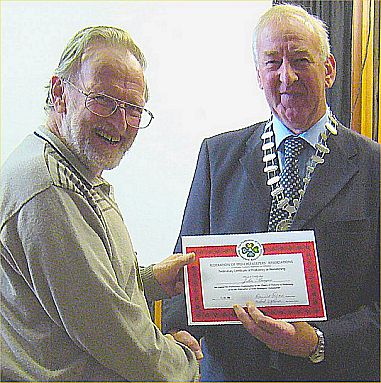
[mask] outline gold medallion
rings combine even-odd
[[[292,219],[288,218],[281,220],[276,226],[276,231],[288,231],[290,228],[293,221]]]

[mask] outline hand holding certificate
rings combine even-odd
[[[205,324],[240,323],[233,309],[234,304],[245,306],[247,301],[253,301],[266,314],[273,318],[294,321],[322,320],[326,319],[323,295],[319,272],[314,233],[310,231],[290,232],[183,237],[183,248],[185,252],[195,252],[197,261],[185,268],[185,280],[188,320],[189,324]]]
[[[250,334],[268,346],[272,350],[284,353],[289,355],[303,357],[309,357],[316,348],[318,340],[316,333],[313,327],[306,322],[298,322],[288,323],[285,321],[280,321],[264,315],[260,310],[258,310],[253,302],[248,302],[247,307],[247,312],[239,305],[234,305],[234,310],[239,320]]]

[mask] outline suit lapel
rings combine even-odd
[[[328,205],[358,171],[357,156],[357,149],[346,140],[345,127],[341,127],[337,136],[330,136],[328,143],[331,152],[326,155],[324,164],[318,165],[307,188],[306,193],[302,201],[299,209],[295,217],[291,230],[300,230],[321,211]],[[244,152],[239,160],[249,181],[248,183],[252,189],[253,203],[253,214],[257,215],[252,219],[259,224],[255,231],[267,231],[268,219],[271,205],[270,188],[266,185],[267,179],[263,171],[264,165],[262,160],[263,156],[261,136],[263,132],[264,124],[261,124],[253,133],[247,141]]]
[[[256,129],[254,131],[247,141],[243,155],[239,160],[249,181],[249,184],[253,192],[249,194],[253,197],[253,208],[252,213],[256,216],[251,218],[260,225],[256,227],[256,231],[267,231],[268,218],[271,204],[270,189],[266,184],[267,180],[266,176],[263,171],[264,165],[263,160],[262,141],[261,136],[263,132],[265,123],[263,123]]]
[[[318,214],[343,188],[358,171],[358,165],[356,161],[357,153],[356,149],[347,145],[341,134],[344,136],[344,132],[340,130],[338,136],[332,136],[327,142],[330,149],[330,153],[326,155],[324,164],[318,165],[313,174],[310,183],[307,188],[299,209],[295,217],[295,221],[291,228],[293,230],[299,230]]]

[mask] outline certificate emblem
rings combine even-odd
[[[246,240],[237,245],[236,250],[237,255],[244,259],[249,260],[254,260],[258,258],[262,255],[263,255],[263,247],[258,241],[252,240]]]

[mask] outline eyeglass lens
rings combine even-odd
[[[90,94],[86,97],[86,106],[88,110],[95,114],[103,117],[107,117],[112,115],[116,110],[118,106],[124,109],[127,123],[131,126],[137,128],[143,128],[148,126],[152,120],[152,116],[145,109],[135,105],[126,103],[120,104],[115,100],[105,95],[99,94]]]

